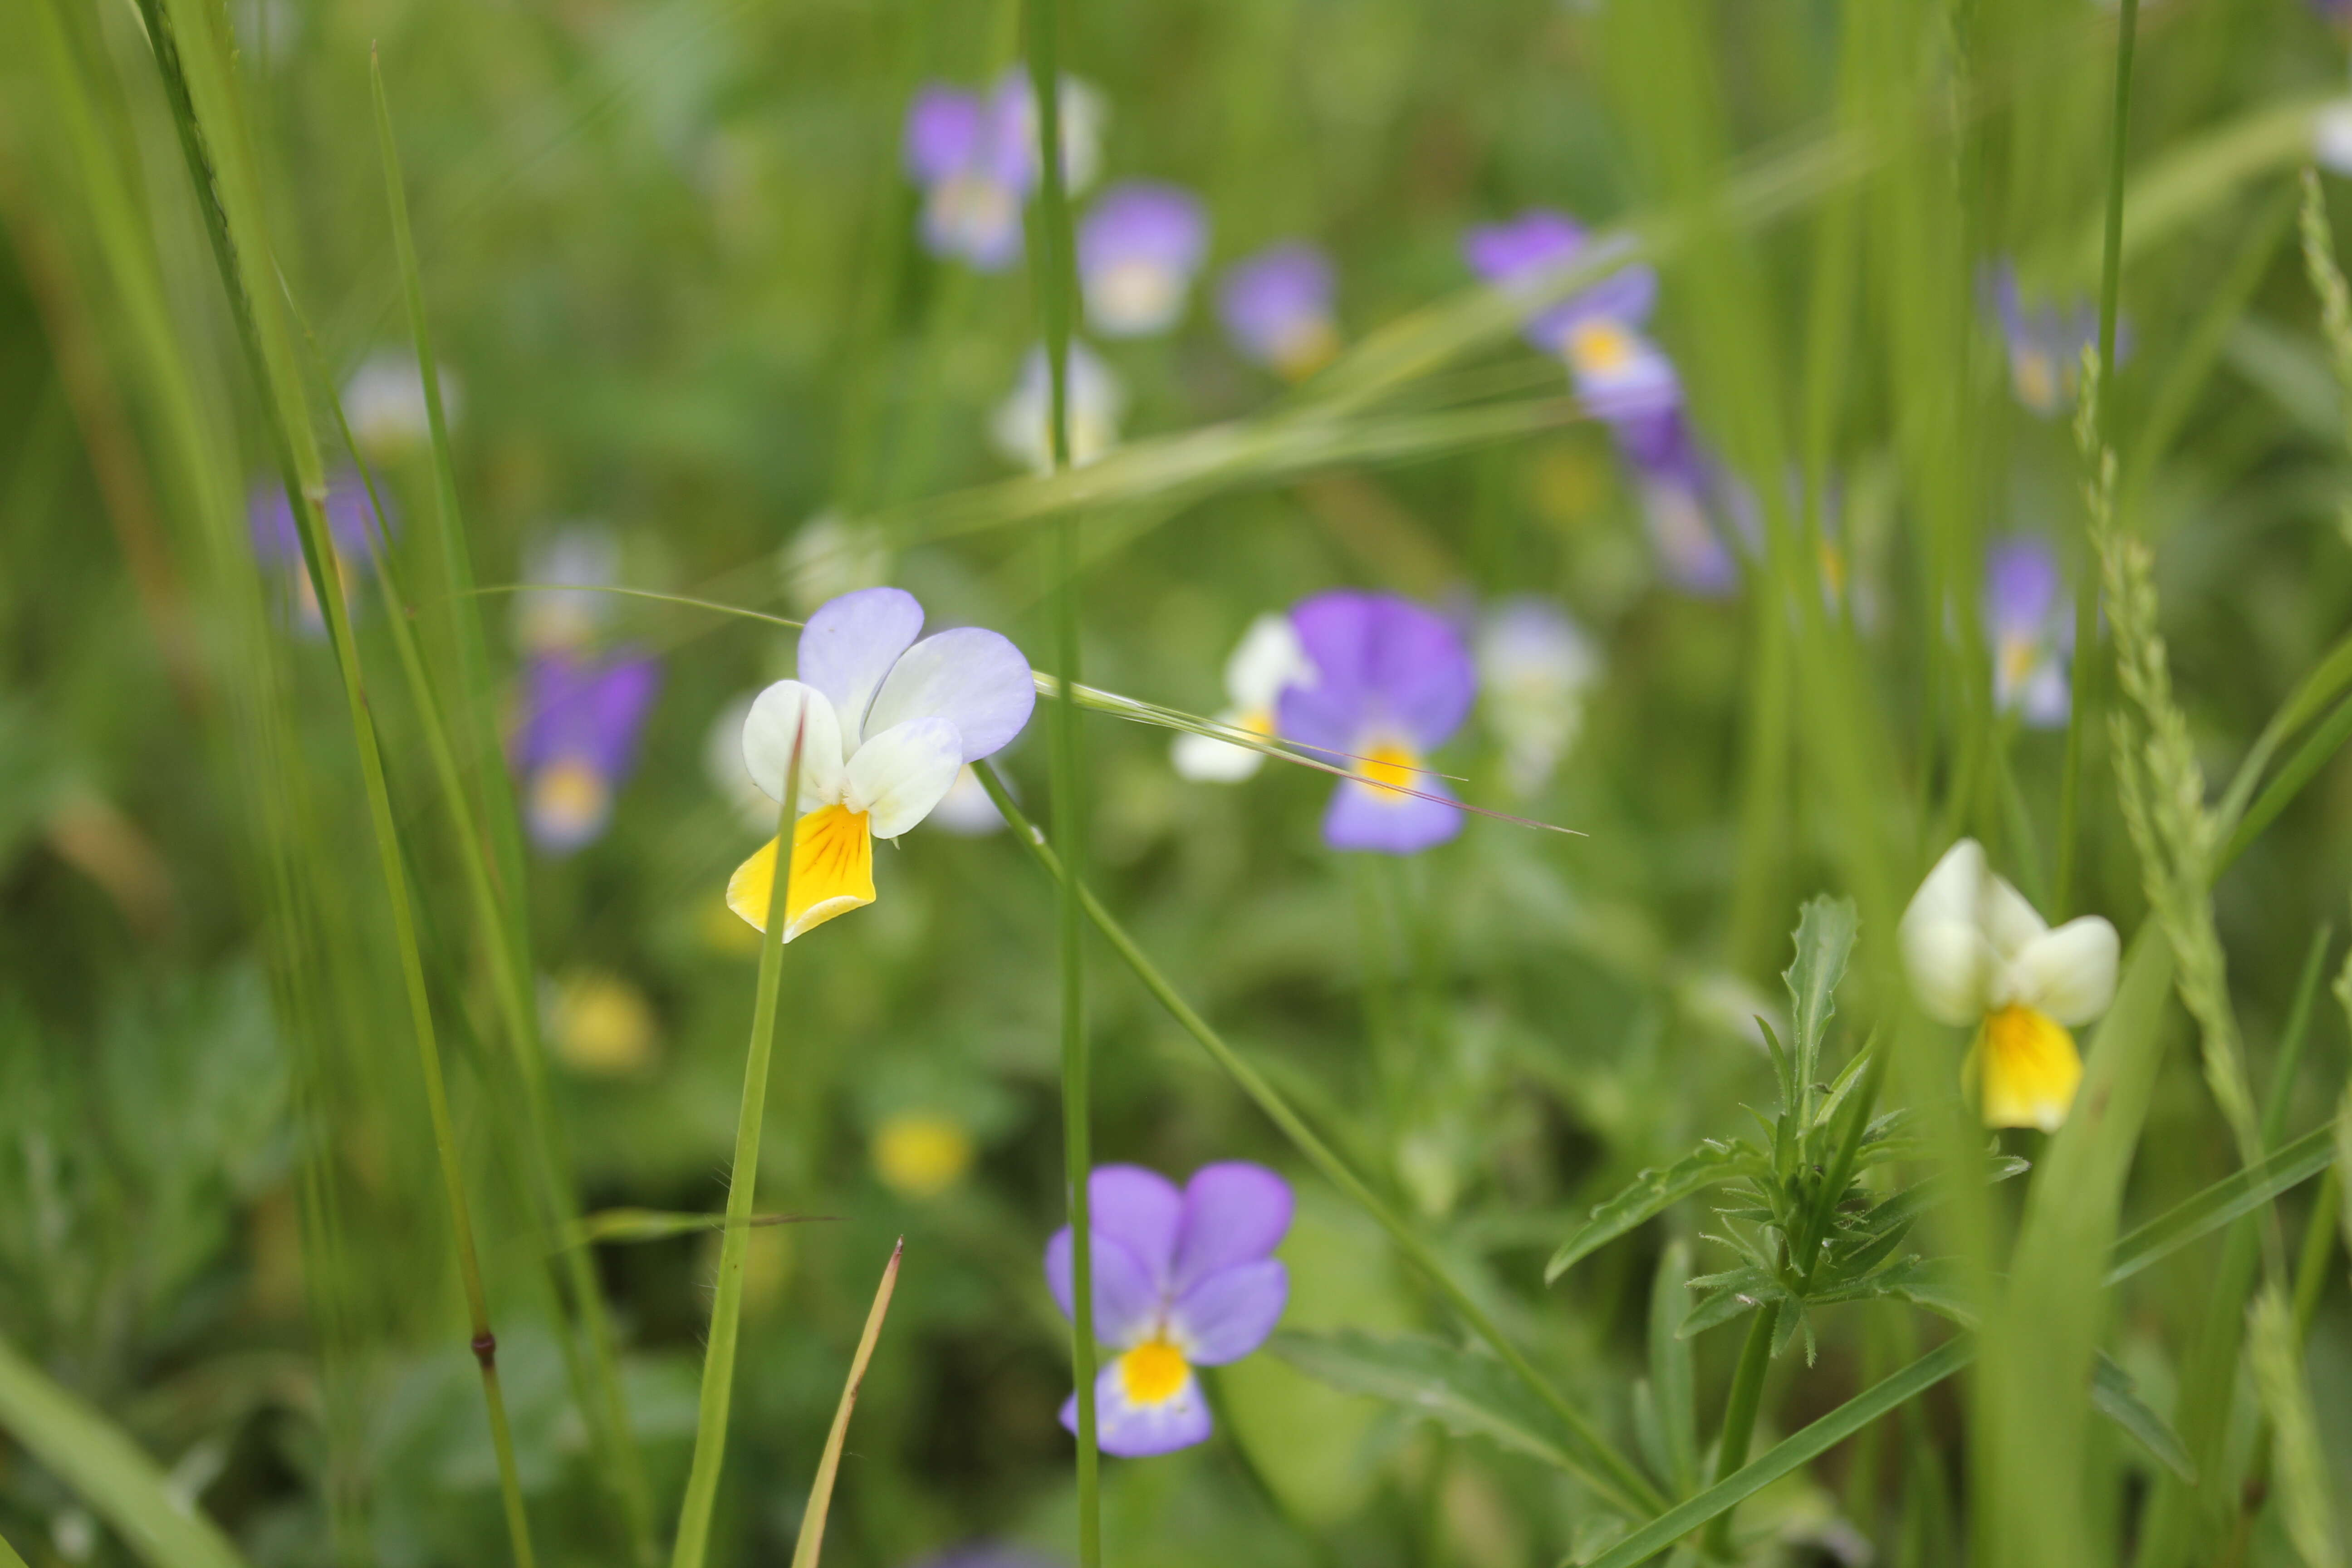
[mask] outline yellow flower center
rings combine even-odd
[[[873,1146],[873,1161],[877,1174],[886,1185],[907,1198],[922,1199],[935,1196],[955,1184],[971,1167],[974,1152],[971,1139],[960,1123],[936,1113],[913,1112],[895,1115],[886,1120],[877,1131]]]
[[[530,784],[530,810],[535,823],[544,836],[562,843],[576,842],[588,837],[601,824],[610,808],[610,788],[601,772],[579,757],[562,757],[537,771]]]
[[[1583,374],[1604,376],[1624,370],[1634,360],[1636,350],[1633,335],[1614,320],[1598,319],[1576,322],[1568,334],[1568,353],[1574,366]]]
[[[1402,805],[1415,797],[1403,792],[1418,788],[1423,759],[1412,748],[1393,741],[1381,741],[1370,747],[1357,766],[1358,776],[1381,789],[1378,797],[1382,804]]]
[[[2083,1076],[2082,1063],[2071,1032],[2045,1015],[2028,1006],[2011,1005],[1986,1016],[1964,1072],[1978,1088],[1981,1115],[1987,1126],[2036,1127],[2050,1132],[2063,1123]]]
[[[1303,381],[1328,363],[1336,354],[1339,345],[1337,332],[1329,321],[1318,318],[1300,322],[1286,332],[1275,346],[1272,367],[1286,379],[1295,382]]]
[[[820,923],[874,901],[876,895],[872,877],[872,844],[868,816],[835,803],[802,816],[795,827],[782,939],[786,942]],[[735,870],[728,886],[728,906],[754,927],[764,931],[774,880],[778,845],[772,839]]]
[[[2011,365],[2013,384],[2018,397],[2029,408],[2040,413],[2049,413],[2058,405],[2063,388],[2063,375],[2053,356],[2038,348],[2022,347],[2012,350]]]
[[[1276,721],[1275,712],[1267,707],[1245,710],[1234,719],[1234,727],[1265,740],[1273,740],[1276,732]]]
[[[2012,634],[2002,638],[1999,645],[1998,661],[2004,686],[2011,689],[2022,685],[2032,676],[2042,658],[2042,649],[2036,638],[2027,634]]]
[[[1119,1356],[1118,1365],[1122,1387],[1130,1402],[1142,1406],[1163,1404],[1180,1392],[1190,1376],[1190,1368],[1181,1352],[1165,1341],[1154,1339],[1139,1345]]]

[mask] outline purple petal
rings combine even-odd
[[[1988,552],[1985,588],[1985,620],[1995,635],[2006,632],[2040,633],[2060,602],[2061,578],[2055,553],[2045,542],[2029,538],[2017,538],[1996,542]]]
[[[1080,226],[1076,241],[1080,271],[1089,273],[1126,261],[1146,261],[1187,273],[1198,267],[1205,252],[1208,237],[1208,216],[1199,198],[1180,187],[1156,182],[1130,181],[1109,187],[1097,200]]]
[[[1219,294],[1220,314],[1230,334],[1244,355],[1260,363],[1276,363],[1290,356],[1308,334],[1329,331],[1334,283],[1332,265],[1321,250],[1303,242],[1278,244],[1229,268]]]
[[[1097,1381],[1097,1447],[1104,1453],[1125,1458],[1145,1458],[1174,1451],[1204,1441],[1213,1431],[1211,1417],[1196,1376],[1189,1375],[1173,1397],[1155,1405],[1141,1405],[1129,1399],[1117,1360],[1102,1367]],[[1074,1394],[1059,1413],[1065,1429],[1076,1433],[1076,1401]]]
[[[1402,855],[1417,853],[1452,839],[1461,832],[1463,813],[1441,799],[1433,800],[1351,780],[1339,784],[1323,823],[1325,842],[1335,849],[1376,851]],[[1414,786],[1427,795],[1450,796],[1442,781],[1427,776]]]
[[[847,746],[863,737],[865,719],[875,697],[898,658],[914,642],[923,624],[923,610],[911,595],[893,587],[877,587],[845,594],[819,607],[810,617],[798,642],[797,679],[824,692],[834,704]]]
[[[1287,1299],[1287,1273],[1279,1259],[1265,1258],[1207,1275],[1179,1297],[1168,1316],[1171,1336],[1194,1365],[1215,1366],[1237,1361],[1260,1346],[1280,1321]]]
[[[1096,1231],[1091,1258],[1094,1284],[1093,1308],[1095,1336],[1099,1342],[1123,1350],[1158,1333],[1163,1307],[1164,1271],[1155,1271],[1129,1247]],[[1044,1265],[1050,1290],[1066,1316],[1075,1321],[1073,1292],[1072,1228],[1065,1226],[1049,1240]]]
[[[1224,1162],[1203,1166],[1186,1183],[1171,1284],[1180,1296],[1212,1274],[1269,1258],[1287,1230],[1293,1212],[1293,1195],[1287,1183],[1272,1170],[1251,1162]]]
[[[1458,632],[1441,616],[1401,597],[1341,590],[1316,595],[1291,613],[1302,647],[1317,673],[1316,685],[1296,705],[1301,727],[1294,730],[1292,691],[1282,697],[1283,732],[1312,744],[1350,752],[1363,751],[1363,739],[1389,730],[1423,752],[1433,750],[1459,729],[1475,696],[1475,668]],[[1353,703],[1355,726],[1343,739],[1334,733]]]
[[[1471,228],[1464,237],[1464,257],[1475,273],[1488,283],[1506,283],[1570,261],[1584,246],[1587,235],[1581,226],[1563,214],[1547,209],[1530,209],[1502,224]]]
[[[352,562],[365,563],[371,560],[371,551],[383,547],[396,518],[387,503],[383,524],[380,528],[365,484],[356,472],[346,468],[330,476],[327,497],[323,509],[330,536],[336,549]]]
[[[249,491],[248,520],[257,557],[266,563],[274,564],[300,560],[300,542],[295,521],[282,484],[274,479],[257,481]]]
[[[908,171],[917,181],[929,184],[976,167],[989,152],[992,134],[989,111],[977,95],[933,83],[919,89],[908,107],[905,128],[904,153]]]
[[[1032,715],[1036,695],[1034,675],[1026,658],[1010,640],[992,631],[973,626],[944,631],[916,644],[899,658],[873,701],[866,728],[872,734],[909,720],[929,717],[943,718],[957,728],[966,763],[993,754],[1018,735]]]
[[[586,764],[612,784],[619,783],[633,767],[637,739],[659,685],[659,665],[649,657],[625,652],[604,659],[565,652],[538,656],[527,665],[519,761],[529,770],[565,757]]]

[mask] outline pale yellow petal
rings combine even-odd
[[[790,882],[786,889],[784,942],[839,915],[873,902],[876,896],[872,878],[872,839],[866,815],[835,804],[807,814],[796,826]],[[742,919],[764,932],[773,890],[778,842],[772,839],[736,869],[728,886],[728,905]]]

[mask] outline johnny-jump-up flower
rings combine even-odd
[[[953,628],[918,641],[925,614],[911,594],[880,586],[844,595],[811,616],[798,642],[797,679],[772,683],[755,700],[743,727],[743,758],[755,783],[772,800],[782,801],[796,736],[801,745],[799,789],[782,940],[788,942],[819,923],[874,901],[872,840],[896,838],[932,814],[964,765],[992,754],[1016,737],[1029,719],[1036,696],[1030,665],[1008,638],[978,627]],[[744,920],[765,931],[779,847],[773,839],[737,869],[728,885],[728,904]]]
[[[1993,696],[1998,710],[2015,712],[2022,724],[2037,729],[2063,728],[2070,712],[2070,668],[2074,626],[2072,605],[2066,601],[2056,555],[2045,542],[2021,538],[1997,542],[1988,552],[1984,600],[1984,627],[1993,660]]]
[[[573,524],[538,542],[525,552],[522,570],[525,582],[534,584],[515,595],[514,627],[517,647],[530,654],[581,649],[593,644],[605,623],[612,597],[599,590],[618,581],[619,545],[609,529],[594,524]]]
[[[325,621],[303,559],[299,528],[282,483],[273,479],[257,482],[249,495],[248,520],[257,559],[280,579],[295,627],[312,637],[323,633]],[[384,547],[396,518],[388,506],[380,525],[366,488],[357,473],[346,468],[330,474],[322,507],[332,559],[328,564],[348,604],[351,584],[373,570],[374,552]]]
[[[1291,381],[1301,381],[1326,363],[1339,349],[1339,334],[1334,313],[1335,273],[1328,256],[1318,247],[1302,242],[1287,242],[1268,247],[1232,266],[1224,275],[1219,293],[1219,314],[1234,344],[1244,357]]]
[[[2014,267],[2005,260],[1986,269],[1983,287],[2005,343],[2013,393],[2024,407],[2040,417],[2051,417],[2072,406],[2079,380],[2081,353],[2097,342],[2097,310],[2086,302],[2066,310],[2052,300],[2028,305],[2021,291]]]
[[[1501,746],[1505,775],[1512,789],[1523,798],[1542,789],[1581,729],[1587,692],[1600,675],[1600,658],[1590,637],[1557,604],[1536,595],[1521,595],[1504,600],[1483,616],[1476,634],[1476,657],[1482,709]]]
[[[532,842],[551,854],[568,854],[598,838],[609,826],[614,797],[635,765],[638,739],[659,686],[659,667],[649,656],[625,650],[604,655],[567,648],[535,655],[526,665],[516,760],[523,783],[523,818]]]
[[[1655,305],[1658,286],[1655,270],[1644,263],[1622,267],[1567,300],[1533,310],[1524,329],[1532,345],[1566,360],[1579,395],[1599,417],[1613,421],[1678,405],[1681,387],[1671,361],[1642,331]],[[1464,252],[1470,266],[1482,279],[1507,289],[1522,288],[1582,259],[1599,261],[1631,246],[1624,238],[1595,241],[1575,220],[1557,212],[1534,208],[1502,225],[1474,228],[1465,237]]]
[[[1457,836],[1462,818],[1441,781],[1426,770],[1424,759],[1458,730],[1472,707],[1477,686],[1476,668],[1454,627],[1435,613],[1395,595],[1339,590],[1311,597],[1293,609],[1290,619],[1313,678],[1285,687],[1277,704],[1279,734],[1354,772],[1338,786],[1322,826],[1326,840],[1333,848],[1412,854]]]
[[[927,83],[909,104],[904,132],[905,167],[925,195],[919,229],[924,244],[935,256],[961,260],[984,272],[1011,267],[1022,253],[1022,210],[1035,166],[1035,154],[1024,139],[1024,121],[1003,111],[1003,94],[993,97]]]
[[[2053,930],[2012,886],[1990,871],[1980,845],[1964,838],[1948,849],[1922,884],[1899,923],[1898,941],[1907,976],[1923,1010],[1939,1022],[1976,1028],[1975,1041],[1962,1072],[1987,1125],[2057,1129],[2066,1118],[2084,1070],[2070,1028],[2092,1022],[2108,1008],[2116,989],[2118,942],[2115,928],[2103,918],[2084,915]]]
[[[1738,558],[1727,539],[1722,514],[1735,509],[1736,496],[1717,463],[1700,447],[1680,408],[1622,421],[1617,428],[1619,447],[1635,472],[1645,529],[1663,575],[1680,591],[1702,597],[1723,597],[1737,591],[1740,577]]]
[[[1129,1164],[1097,1167],[1088,1179],[1095,1337],[1114,1352],[1096,1379],[1097,1447],[1114,1456],[1145,1458],[1205,1441],[1213,1426],[1194,1368],[1231,1363],[1257,1348],[1275,1329],[1287,1301],[1287,1270],[1272,1254],[1288,1228],[1294,1205],[1290,1189],[1279,1174],[1255,1163],[1232,1161],[1201,1167],[1181,1190],[1159,1173]],[[1046,1280],[1066,1315],[1072,1315],[1072,1230],[1065,1226],[1049,1242],[1045,1256]],[[1074,1394],[1060,1414],[1065,1427],[1076,1431],[1076,1402]]]
[[[1071,467],[1084,467],[1115,447],[1126,402],[1126,390],[1113,371],[1082,343],[1073,341],[1069,346],[1066,374],[1068,448]],[[1050,415],[1050,379],[1045,351],[1040,346],[1024,358],[1018,383],[994,414],[991,436],[998,452],[1007,459],[1042,475],[1052,471],[1048,426]]]
[[[1155,182],[1130,181],[1106,189],[1081,222],[1076,238],[1077,265],[1087,320],[1097,331],[1107,337],[1141,337],[1167,330],[1181,318],[1193,278],[1206,255],[1209,222],[1200,199],[1177,186]]]
[[[341,405],[355,444],[372,459],[393,460],[426,444],[431,431],[423,378],[414,353],[405,349],[387,348],[372,353],[353,372],[341,390]],[[457,377],[446,366],[439,366],[437,376],[445,421],[453,428],[458,423],[463,400]]]
[[[1311,678],[1312,672],[1288,616],[1266,613],[1254,621],[1226,662],[1223,674],[1229,706],[1214,716],[1217,722],[1270,740],[1277,733],[1276,703],[1286,685]],[[1179,734],[1171,747],[1171,763],[1179,775],[1197,782],[1238,783],[1255,775],[1265,762],[1262,751],[1200,733]]]
[[[1090,187],[1100,172],[1102,144],[1109,115],[1108,99],[1098,88],[1080,79],[1064,73],[1058,83],[1058,116],[1065,190],[1073,198]],[[994,110],[1025,156],[1024,187],[1033,191],[1042,185],[1035,96],[1025,66],[1010,67],[999,79],[993,100]]]

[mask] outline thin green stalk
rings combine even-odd
[[[1579,1472],[1587,1484],[1615,1505],[1635,1512],[1655,1512],[1665,1501],[1646,1476],[1612,1446],[1592,1421],[1549,1383],[1479,1304],[1452,1276],[1434,1248],[1331,1151],[1273,1087],[1192,1008],[1088,889],[1066,874],[1061,859],[1011,797],[992,766],[984,761],[975,766],[980,778],[1018,840],[1050,876],[1076,891],[1087,916],[1139,982],[1322,1175],[1379,1224],[1405,1258],[1426,1277],[1459,1315],[1538,1397],[1562,1420],[1588,1450],[1588,1461]]]
[[[328,628],[357,751],[380,868],[384,879],[440,1170],[499,1475],[502,1500],[517,1568],[531,1568],[534,1558],[496,1361],[496,1352],[395,821],[348,613],[321,508],[324,485],[284,323],[252,294],[243,258],[269,257],[252,169],[237,116],[233,76],[218,55],[206,19],[198,16],[186,37],[192,57],[184,57],[169,0],[142,0],[142,9],[195,194],[245,352],[271,413],[270,434],[305,561]]]
[[[1727,1404],[1714,1471],[1715,1481],[1720,1482],[1745,1467],[1769,1364],[1781,1305],[1777,1300],[1754,1311]],[[1713,1518],[1704,1543],[1709,1553],[1720,1554],[1729,1552],[1733,1510],[1727,1507]]]
[[[1076,895],[1085,867],[1083,759],[1076,688],[1079,674],[1076,594],[1079,562],[1076,512],[1065,511],[1055,524],[1053,595],[1058,690],[1052,719],[1052,813],[1055,836],[1072,868],[1058,900],[1062,1082],[1066,1201],[1072,1233],[1072,1355],[1076,1406],[1076,1478],[1079,1568],[1097,1568],[1101,1556],[1090,1215],[1090,1073],[1084,1000],[1084,916]],[[1061,138],[1058,16],[1055,0],[1025,0],[1029,84],[1035,101],[1041,176],[1034,274],[1049,370],[1048,446],[1052,468],[1057,473],[1069,468],[1067,364],[1072,310],[1074,261]]]
[[[700,1568],[706,1558],[717,1489],[723,1465],[745,1271],[780,990],[785,912],[789,900],[803,736],[795,733],[779,809],[776,874],[772,878],[761,952],[753,1022],[750,1037],[712,1313],[698,1399],[697,1432],[672,1558],[673,1568]]]

